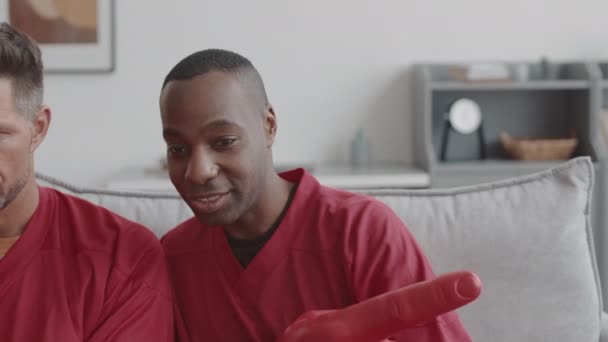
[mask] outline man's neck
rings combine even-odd
[[[32,178],[25,186],[13,201],[6,207],[0,211],[0,238],[11,237],[21,235],[29,221],[38,207],[39,199],[39,193],[37,185]]]
[[[280,215],[288,200],[290,191],[294,184],[290,183],[282,178],[274,172],[267,182],[267,185],[262,194],[257,205],[233,224],[225,227],[228,234],[233,237],[239,239],[252,239],[261,236],[273,225]]]

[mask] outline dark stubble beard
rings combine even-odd
[[[30,173],[29,169],[27,173],[20,178],[10,187],[5,195],[0,194],[0,211],[4,209],[10,205],[15,199],[23,189],[27,183]]]

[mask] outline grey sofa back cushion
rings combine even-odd
[[[479,274],[484,283],[484,290],[478,301],[458,311],[475,341],[599,341],[601,298],[590,224],[590,202],[593,179],[593,166],[588,158],[579,158],[542,173],[494,183],[447,190],[401,191],[377,191],[372,194],[392,207],[408,226],[426,252],[436,272],[443,273],[463,268],[472,270]]]
[[[590,202],[593,179],[593,166],[588,158],[577,158],[551,170],[537,174],[489,184],[445,190],[384,190],[367,192],[390,206],[403,220],[413,233],[426,253],[438,274],[466,268],[478,273],[484,283],[484,291],[477,301],[459,310],[462,320],[475,341],[560,341],[595,342],[599,340],[601,304],[589,217]],[[78,188],[39,174],[40,183],[83,197],[147,226],[159,236],[193,214],[177,195],[128,193]]]

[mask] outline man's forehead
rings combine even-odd
[[[12,91],[13,93],[12,81],[5,77],[1,77],[0,75],[0,99],[8,98],[12,98]]]
[[[14,98],[12,92],[12,84],[10,80],[4,77],[0,77],[0,117],[5,117],[12,113],[13,115],[15,110],[14,105]]]

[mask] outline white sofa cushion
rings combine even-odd
[[[588,158],[578,158],[546,172],[499,182],[447,190],[401,191],[377,191],[372,194],[392,207],[408,226],[426,253],[437,274],[463,268],[472,270],[479,274],[484,284],[483,293],[477,301],[458,312],[475,341],[599,341],[601,298],[590,224],[590,202],[593,179],[593,165]]]
[[[477,301],[459,310],[462,320],[475,341],[558,341],[599,342],[601,305],[598,275],[594,255],[589,215],[594,166],[588,158],[577,158],[550,170],[532,175],[494,183],[446,190],[382,190],[366,192],[388,204],[404,221],[416,237],[438,274],[461,269],[469,269],[479,274],[484,284],[483,293]],[[83,197],[147,226],[159,236],[192,214],[177,195],[128,193],[82,189],[39,175],[40,183]]]

